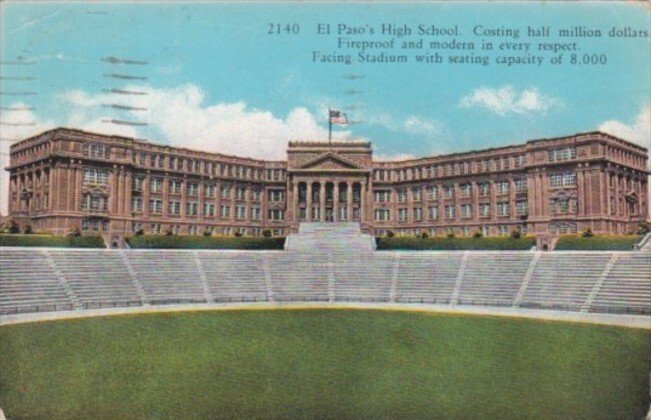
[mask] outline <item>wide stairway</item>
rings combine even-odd
[[[345,222],[330,223],[316,222],[309,223],[300,223],[298,234],[292,234],[288,236],[285,246],[287,251],[298,252],[323,253],[361,253],[372,252],[375,247],[374,238],[370,235],[362,234],[359,223]]]

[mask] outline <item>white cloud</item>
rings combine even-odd
[[[21,140],[37,134],[55,127],[54,122],[50,121],[41,121],[37,117],[31,110],[24,110],[16,111],[3,109],[0,113],[0,121],[6,124],[19,124],[30,123],[35,125],[3,125],[0,130],[0,214],[6,215],[8,212],[8,203],[9,173],[3,169],[9,165],[9,157],[10,145],[16,140]],[[7,108],[16,109],[24,109],[28,106],[26,104],[17,102],[7,106]]]
[[[113,94],[91,95],[82,91],[67,91],[58,98],[75,109],[70,116],[68,124],[85,130],[135,136],[135,131],[142,131],[133,127],[102,123],[106,118],[125,119],[123,111],[117,111],[101,106],[119,101],[120,105],[147,108],[147,111],[128,111],[129,121],[147,122],[151,128],[143,131],[155,131],[171,145],[249,157],[269,159],[284,159],[288,140],[327,140],[327,130],[319,125],[314,115],[304,107],[293,108],[284,118],[276,116],[268,111],[249,108],[245,102],[205,104],[203,91],[195,85],[188,84],[168,89],[156,89],[144,86],[130,86],[123,89],[145,91],[148,95],[117,95]],[[332,138],[343,139],[350,137],[349,131],[335,131]],[[152,141],[156,138],[144,135]]]
[[[632,123],[628,124],[615,120],[604,121],[598,128],[599,130],[635,143],[647,148],[651,148],[651,106],[648,105],[642,108]]]
[[[56,97],[57,105],[61,108],[65,126],[93,132],[147,139],[151,141],[164,141],[168,145],[262,159],[285,159],[288,140],[326,140],[328,135],[327,129],[319,125],[314,115],[304,107],[293,108],[286,116],[276,116],[269,111],[249,108],[245,102],[206,104],[204,92],[196,85],[188,84],[172,88],[160,89],[143,86],[126,86],[125,90],[146,91],[148,95],[121,95],[108,93],[96,95],[79,90],[63,92]],[[19,115],[8,115],[4,110],[0,118],[6,122],[10,120],[36,123],[28,127],[2,127],[2,138],[22,139],[55,127],[54,121],[42,121],[30,111],[21,111]],[[4,170],[0,180],[0,212],[7,214],[8,175]],[[8,165],[9,142],[2,141],[0,147],[0,164],[4,167]],[[106,119],[114,119],[148,123],[147,128],[107,123]],[[147,110],[117,110],[104,105],[117,104],[133,107],[147,108]],[[333,132],[333,139],[343,140],[350,137],[350,131],[337,130]],[[13,104],[12,108],[24,107],[24,104]]]
[[[471,93],[460,99],[460,107],[467,108],[479,107],[484,108],[500,116],[505,116],[511,114],[520,114],[545,113],[552,108],[561,105],[560,99],[543,94],[535,87],[519,91],[509,84],[498,88],[481,87],[476,89]]]
[[[398,154],[374,154],[373,160],[376,161],[402,161],[407,160],[414,159],[417,157],[416,156],[412,154],[400,153]]]

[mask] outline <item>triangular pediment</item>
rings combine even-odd
[[[320,170],[340,170],[363,169],[361,165],[332,152],[327,152],[313,158],[305,162],[298,166],[299,169]]]

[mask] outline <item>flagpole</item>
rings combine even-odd
[[[329,127],[328,138],[329,146],[331,145],[332,129],[332,123],[331,110],[332,109],[328,108],[328,117]]]

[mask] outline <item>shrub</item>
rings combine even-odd
[[[451,232],[448,232],[446,236],[448,239],[452,239],[455,238],[455,234],[452,230]]]
[[[81,232],[79,228],[76,228],[66,236],[73,237],[81,237]]]
[[[385,238],[378,239],[377,246],[377,250],[528,250],[535,245],[535,237],[523,237],[519,239],[515,239],[510,237],[493,237],[473,238],[469,237],[455,238],[443,238],[439,237],[421,238],[417,239],[410,237]]]
[[[285,238],[245,237],[229,237],[194,235],[176,235],[172,236],[160,235],[143,235],[141,236],[133,236],[126,239],[129,244],[132,248],[155,249],[249,249],[253,250],[260,249],[269,249],[282,250],[284,245]]]
[[[395,235],[395,233],[391,230],[389,230],[386,232],[386,236],[389,238],[393,238]]]
[[[203,232],[203,236],[205,237],[209,237],[212,236],[212,232],[210,230],[206,230]]]
[[[0,245],[5,246],[48,247],[105,248],[104,242],[100,236],[74,236],[72,233],[66,236],[39,235],[35,234],[27,235],[14,234],[0,235]]]
[[[272,231],[270,229],[266,229],[264,230],[263,231],[263,237],[268,238],[272,237]]]
[[[422,231],[420,235],[421,238],[425,239],[429,237],[429,235],[427,231]]]
[[[582,237],[585,238],[590,238],[594,236],[593,231],[592,233],[591,229],[587,228],[581,234]]]
[[[637,229],[636,234],[641,235],[645,235],[651,231],[651,224],[650,222],[642,221],[644,222],[639,222],[638,227],[638,231]]]
[[[635,243],[639,242],[642,236],[634,235],[594,235],[590,237],[586,237],[582,235],[564,235],[560,237],[555,245],[555,250],[607,250],[611,251],[618,250],[632,250]]]
[[[12,220],[10,224],[9,232],[13,234],[17,234],[20,233],[20,227],[18,223],[16,221]]]
[[[483,232],[480,230],[478,230],[474,232],[473,237],[473,238],[478,239],[483,237]]]
[[[135,232],[136,237],[137,236],[140,236],[144,234],[144,230],[143,229],[139,229],[139,230]]]
[[[238,231],[237,230],[234,234],[235,237],[239,237],[238,238],[243,236],[242,232]]]
[[[27,234],[31,234],[33,233],[33,229],[31,224],[29,224],[25,226],[24,233]]]
[[[520,229],[521,228],[516,228],[512,230],[510,234],[511,238],[518,239],[519,239],[522,237],[522,233]]]
[[[166,236],[173,236],[173,232],[170,230],[166,230],[165,233]]]

